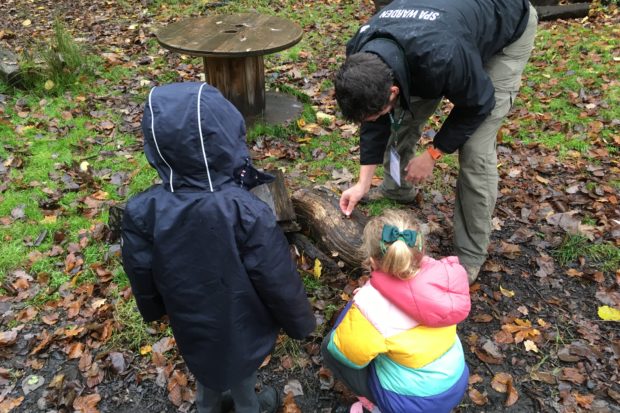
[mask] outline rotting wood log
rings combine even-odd
[[[333,192],[325,188],[308,189],[302,188],[292,193],[292,201],[297,217],[297,221],[302,228],[326,255],[333,257],[336,261],[341,260],[350,268],[354,270],[360,270],[363,257],[360,249],[362,241],[363,228],[368,221],[367,217],[356,209],[348,219],[342,213],[338,205],[339,199]]]
[[[299,227],[295,220],[296,220],[295,212],[288,192],[286,187],[284,175],[281,170],[266,170],[266,172],[274,176],[275,180],[268,184],[259,185],[251,190],[256,196],[268,204],[274,213],[278,223],[285,233],[299,231]]]
[[[298,232],[286,234],[290,244],[294,246],[299,256],[303,256],[309,271],[313,270],[315,260],[319,260],[322,266],[321,277],[328,278],[332,281],[346,278],[346,275],[342,271],[341,267],[345,264],[341,261],[337,262],[334,258],[330,257],[318,248],[314,243],[314,242],[304,235]]]
[[[536,6],[536,8],[540,21],[545,21],[558,19],[577,18],[588,16],[590,4],[586,2],[574,3],[545,6]]]

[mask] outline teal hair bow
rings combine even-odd
[[[390,225],[385,224],[382,231],[381,242],[381,249],[384,254],[387,250],[386,243],[392,243],[400,239],[405,242],[407,246],[411,248],[415,246],[416,241],[417,233],[416,231],[407,229],[400,231],[397,227]]]

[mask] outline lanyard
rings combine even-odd
[[[396,133],[400,127],[403,120],[405,114],[405,110],[403,110],[398,120],[399,121],[395,121],[392,112],[389,112],[389,116],[391,124],[391,126]]]
[[[391,124],[391,128],[392,128],[395,134],[394,145],[395,147],[398,146],[398,136],[397,132],[400,127],[403,120],[405,114],[405,110],[402,110],[402,112],[398,120],[399,121],[395,121],[392,112],[389,112],[389,116]]]

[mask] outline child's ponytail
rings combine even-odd
[[[399,210],[387,210],[382,215],[371,220],[364,229],[363,244],[364,253],[367,257],[366,264],[371,264],[376,269],[402,279],[407,279],[414,275],[424,254],[423,236],[419,225],[411,215]]]
[[[380,270],[401,279],[408,279],[417,271],[420,257],[416,257],[419,253],[416,246],[412,252],[412,248],[408,247],[406,243],[402,240],[397,240],[387,247],[386,251],[380,262]]]

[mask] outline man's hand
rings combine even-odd
[[[435,164],[435,161],[427,151],[424,152],[410,160],[410,161],[405,169],[407,171],[407,175],[405,179],[413,184],[419,184],[429,180],[432,176],[433,169]]]
[[[356,206],[360,200],[368,191],[362,183],[358,182],[353,186],[348,189],[342,193],[339,204],[341,210],[346,216],[350,216]]]

